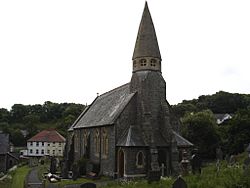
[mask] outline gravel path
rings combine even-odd
[[[39,179],[38,176],[38,170],[35,168],[33,168],[28,175],[27,182],[28,188],[43,188],[42,183]]]

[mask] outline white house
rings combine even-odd
[[[66,139],[55,130],[44,130],[42,131],[31,138],[27,141],[27,156],[38,157],[46,155],[49,156],[63,156],[64,149],[66,141]]]

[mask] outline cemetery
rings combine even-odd
[[[97,96],[95,100],[89,105],[84,106],[84,110],[72,116],[63,129],[66,139],[55,130],[51,131],[44,131],[26,140],[28,148],[25,156],[20,157],[20,161],[10,152],[9,141],[6,145],[6,153],[1,148],[0,159],[2,169],[0,176],[0,188],[34,188],[38,187],[45,188],[125,188],[250,188],[250,142],[248,133],[250,118],[249,104],[243,111],[238,109],[233,112],[237,115],[229,114],[214,114],[213,109],[216,105],[209,108],[199,104],[205,97],[201,97],[197,101],[193,100],[188,104],[182,104],[171,106],[166,99],[166,82],[162,75],[162,60],[154,26],[148,6],[146,1],[136,40],[132,61],[132,76],[130,82]],[[49,106],[60,108],[51,102],[47,102],[43,123],[56,122],[54,116],[48,116]],[[224,117],[216,124],[215,117]],[[29,117],[24,118],[20,115],[22,120],[37,119]],[[250,97],[242,97],[250,103]],[[60,113],[67,114],[63,112],[55,113],[60,117]],[[212,103],[205,100],[208,106]],[[44,133],[54,132],[54,135]],[[15,114],[12,109],[11,114]],[[48,139],[48,134],[52,139]],[[56,126],[58,128],[61,123]]]

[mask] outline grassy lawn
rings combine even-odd
[[[14,173],[13,180],[11,185],[12,185],[11,187],[19,188],[23,188],[24,186],[24,181],[26,177],[27,174],[29,173],[30,169],[29,167],[25,165],[26,166],[24,166],[17,168],[17,169]]]
[[[239,156],[237,160],[240,163],[232,167],[227,167],[225,160],[221,163],[219,172],[217,174],[217,169],[215,163],[212,163],[201,169],[203,170],[201,175],[197,174],[197,175],[190,174],[183,177],[187,184],[189,188],[250,188],[250,169],[245,175],[242,168],[243,160],[246,156],[246,154]],[[146,180],[131,181],[117,182],[111,182],[106,185],[105,188],[172,188],[172,185],[176,178],[168,177],[170,178],[165,178],[158,182],[154,182],[149,185]]]
[[[59,185],[59,187],[62,187],[66,185],[77,184],[82,184],[88,182],[92,182],[94,181],[84,178],[79,178],[75,181],[71,180],[61,180],[61,181],[57,183],[53,183]]]
[[[8,177],[2,181],[0,181],[0,187],[3,188],[23,188],[24,186],[24,182],[25,178],[28,173],[30,169],[28,166],[20,166],[22,167],[18,167],[16,170],[9,173],[8,172]]]

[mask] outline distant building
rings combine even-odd
[[[0,172],[5,172],[12,167],[18,163],[18,158],[11,153],[10,150],[11,146],[9,138],[9,134],[0,133]]]
[[[43,130],[43,131],[37,134],[31,138],[27,141],[27,156],[35,157],[39,157],[47,155],[48,156],[63,156],[64,149],[65,145],[65,138],[55,130]]]
[[[232,115],[231,115],[227,113],[225,114],[214,114],[214,115],[216,119],[216,123],[219,125],[226,121],[230,119],[232,119]]]

